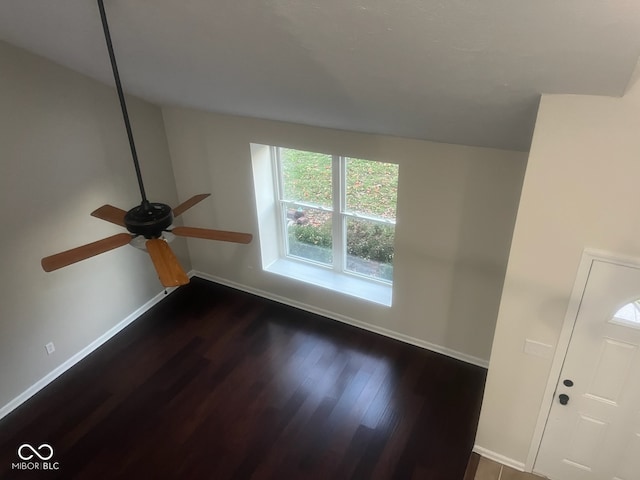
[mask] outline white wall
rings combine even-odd
[[[115,90],[0,41],[0,200],[3,227],[0,236],[0,410],[32,385],[103,334],[162,290],[152,266],[145,253],[128,246],[51,273],[45,273],[39,265],[42,257],[123,231],[119,227],[89,216],[91,211],[106,203],[127,209],[139,203],[138,190]],[[148,195],[151,199],[176,205],[177,199],[161,113],[156,106],[131,98],[129,106]],[[175,245],[185,267],[189,267],[186,245]],[[56,353],[47,357],[44,345],[51,340],[56,344]],[[105,63],[109,61],[105,48]]]
[[[476,444],[485,449],[525,464],[552,360],[523,354],[524,341],[528,338],[556,346],[583,249],[588,247],[640,257],[640,107],[631,94],[623,99],[588,96],[544,95],[541,101],[521,198],[497,324],[479,429]]]
[[[213,197],[185,215],[185,224],[258,233],[249,143],[275,145],[400,163],[394,275],[394,299],[392,308],[375,305],[330,291],[299,283],[262,271],[258,239],[248,246],[188,240],[193,268],[244,288],[301,303],[339,318],[351,320],[423,345],[431,345],[480,364],[488,360],[526,157],[523,153],[434,143],[375,135],[361,134],[244,118],[224,116],[178,108],[164,108],[163,113],[178,191],[182,197],[195,192],[211,192]]]

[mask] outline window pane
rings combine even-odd
[[[328,208],[332,207],[332,159],[331,155],[283,148],[279,148],[283,180],[283,200],[297,202],[303,202]]]
[[[346,218],[347,236],[347,261],[346,270],[379,279],[392,281],[393,273],[394,240],[395,226],[361,219]]]
[[[636,328],[640,328],[640,300],[636,300],[621,307],[614,315],[613,319],[610,320],[611,323],[620,324],[631,327]]]
[[[395,219],[396,211],[398,180],[398,165],[394,164],[360,159],[347,158],[346,171],[346,195],[347,211],[359,213],[389,219]]]
[[[333,259],[332,250],[332,226],[331,213],[311,208],[293,208],[290,207],[286,209],[287,223],[288,249],[287,254],[296,257],[329,265],[332,264]]]

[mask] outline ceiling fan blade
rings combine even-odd
[[[171,287],[189,284],[189,279],[180,264],[177,258],[166,241],[159,239],[151,239],[146,241],[146,247],[155,267],[161,282],[164,287]]]
[[[115,224],[120,226],[125,227],[125,223],[124,218],[127,212],[123,210],[113,206],[106,204],[92,212],[91,215],[95,217]]]
[[[173,209],[173,213],[174,217],[177,217],[183,213],[187,210],[206,198],[212,194],[199,194],[192,197],[179,205]]]
[[[44,271],[49,272],[72,264],[111,250],[128,244],[131,240],[132,236],[126,233],[120,233],[97,241],[53,255],[46,257],[41,260],[41,264]]]
[[[216,230],[201,228],[179,226],[174,228],[170,231],[175,235],[185,237],[232,242],[246,244],[250,243],[253,237],[251,234],[246,233]]]

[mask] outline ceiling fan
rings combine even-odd
[[[144,245],[149,254],[163,286],[168,287],[183,285],[189,283],[189,278],[165,239],[165,232],[169,232],[177,236],[215,240],[247,244],[252,240],[252,235],[247,233],[178,226],[169,229],[174,219],[209,196],[211,194],[200,194],[192,197],[174,208],[162,203],[150,202],[146,196],[123,91],[121,84],[108,26],[103,0],[97,0],[106,42],[134,165],[142,200],[140,204],[126,211],[107,204],[93,211],[90,215],[126,228],[129,233],[121,233],[75,248],[43,258],[40,263],[47,273],[125,245],[140,237],[144,238]]]

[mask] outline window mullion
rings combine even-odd
[[[340,272],[344,271],[346,258],[345,237],[345,223],[343,213],[345,209],[346,197],[346,190],[345,185],[346,171],[345,158],[335,155],[332,158],[332,202],[333,210],[332,221],[333,265],[334,269]]]
[[[286,257],[288,250],[288,229],[286,215],[286,207],[284,204],[284,196],[282,170],[280,155],[280,147],[272,147],[272,152],[273,168],[276,173],[274,176],[274,191],[276,192],[277,198],[276,204],[279,226],[280,237],[278,242],[280,250],[280,257]]]

